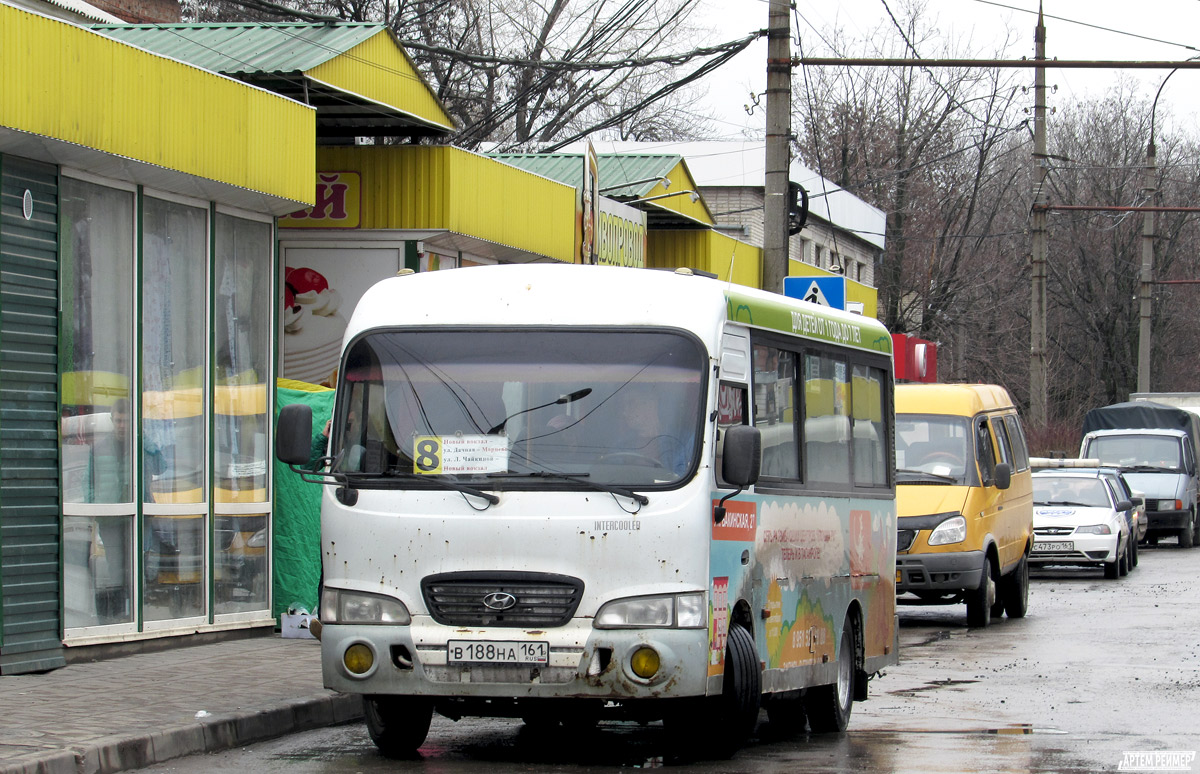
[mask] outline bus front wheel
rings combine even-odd
[[[743,625],[735,624],[728,630],[722,694],[685,705],[663,718],[670,744],[685,761],[696,757],[729,758],[748,741],[755,731],[761,702],[761,666],[756,653],[753,637]]]
[[[364,696],[364,716],[370,737],[384,757],[401,758],[412,756],[426,739],[432,719],[433,705],[429,700],[413,697],[377,696]]]
[[[837,655],[837,683],[813,687],[805,693],[804,704],[812,732],[823,733],[836,733],[845,731],[851,715],[854,690],[854,679],[856,668],[856,658],[852,620],[848,617],[844,624]]]

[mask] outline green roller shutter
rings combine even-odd
[[[61,632],[60,535],[57,336],[58,330],[58,170],[53,166],[9,156],[0,156],[0,675],[40,671],[64,666]]]

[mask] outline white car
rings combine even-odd
[[[1034,503],[1034,542],[1029,560],[1032,566],[1070,565],[1081,566],[1102,566],[1106,578],[1114,579],[1127,574],[1131,566],[1131,542],[1130,523],[1125,514],[1133,507],[1128,500],[1120,499],[1107,477],[1097,471],[1061,470],[1036,470],[1033,475]]]

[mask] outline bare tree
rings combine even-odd
[[[882,320],[893,330],[943,340],[951,367],[957,330],[975,320],[994,322],[985,298],[972,291],[997,273],[979,273],[980,258],[1004,224],[995,205],[1020,182],[1020,174],[998,161],[1020,147],[1024,122],[1017,109],[1013,77],[996,71],[913,68],[825,68],[803,75],[799,100],[800,154],[810,166],[887,212],[887,245],[881,270],[876,274]],[[922,6],[909,5],[906,20],[882,29],[858,44],[842,43],[837,32],[825,37],[841,55],[853,44],[858,55],[892,58],[959,55],[948,41],[922,16]]]
[[[701,0],[352,0],[285,0],[286,8],[263,0],[186,0],[186,18],[204,21],[287,16],[288,9],[353,21],[372,21],[386,24],[409,52],[461,129],[452,141],[468,149],[487,143],[504,150],[525,149],[587,137],[699,139],[713,134],[709,118],[693,108],[697,94],[689,85],[745,48],[757,35],[751,28],[739,39],[699,49],[693,45],[698,36],[689,19]]]

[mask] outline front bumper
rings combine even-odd
[[[1030,565],[1076,565],[1093,566],[1117,561],[1118,550],[1120,535],[1071,534],[1064,536],[1042,536],[1035,534],[1033,548],[1029,556]],[[1045,550],[1045,546],[1054,544],[1070,544],[1071,548],[1057,548],[1053,550]]]
[[[1189,526],[1190,516],[1190,511],[1185,510],[1179,511],[1153,511],[1147,510],[1148,531],[1171,530],[1178,530]]]
[[[703,696],[707,689],[708,637],[707,629],[638,629],[600,630],[592,628],[590,619],[575,619],[566,626],[548,630],[449,627],[438,625],[425,616],[416,616],[411,626],[351,626],[325,625],[322,632],[322,668],[325,687],[345,693],[443,697],[515,699],[573,698],[624,700],[675,698]],[[449,640],[540,642],[549,642],[549,661],[543,664],[451,664],[448,659],[447,644]],[[661,666],[654,678],[646,679],[634,675],[630,664],[633,653],[646,645],[658,652]],[[346,649],[357,642],[369,647],[375,663],[364,675],[352,675],[342,661]]]
[[[897,555],[897,593],[924,591],[947,591],[968,590],[978,588],[981,581],[985,558],[983,551],[957,552]]]

